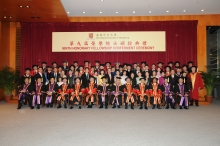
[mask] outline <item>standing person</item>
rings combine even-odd
[[[95,79],[95,84],[99,85],[100,84],[98,78],[98,71],[94,71],[94,75],[93,76]]]
[[[131,65],[132,64],[127,64],[127,75],[129,78],[132,72]]]
[[[104,75],[105,77],[105,72],[102,68],[100,71],[100,75],[99,73],[97,80],[98,84],[97,85],[103,84],[102,83],[102,79],[101,79]]]
[[[87,67],[86,66],[85,71],[82,75],[81,77],[82,83],[84,87],[88,87],[87,86],[90,80],[91,75],[89,73],[89,68]]]
[[[161,92],[162,90],[165,100],[165,101],[166,106],[167,104],[166,109],[169,109],[169,105],[171,105],[171,108],[174,109],[175,109],[175,105],[174,107],[175,102],[173,96],[173,95],[175,92],[173,86],[170,86],[172,85],[168,83],[168,79],[166,76],[164,79],[164,84],[163,84],[159,87],[161,87]]]
[[[140,80],[141,82],[136,86],[138,95],[138,99],[140,104],[140,108],[138,109],[143,109],[143,104],[144,102],[144,107],[147,111],[148,107],[147,106],[148,98],[147,93],[148,95],[148,89],[146,84],[145,83],[145,78],[140,78]]]
[[[190,61],[188,63],[188,73],[192,72],[192,69],[191,69],[193,65],[193,63],[194,62]]]
[[[58,72],[58,70],[56,66],[53,70],[53,72],[51,78],[52,76],[55,80],[55,84],[58,80],[58,78],[60,75]]]
[[[60,87],[59,85],[58,91],[58,95],[57,99],[58,103],[58,107],[56,108],[61,108],[62,107],[61,104],[64,104],[64,108],[67,108],[67,104],[69,92],[70,87],[69,86],[67,82],[67,78],[65,76],[63,79],[63,83]]]
[[[18,93],[19,91],[18,100],[18,108],[16,109],[21,109],[23,103],[27,103],[27,100],[30,99],[30,93],[32,93],[33,89],[33,84],[32,86],[29,82],[29,78],[28,77],[24,77],[24,82],[23,84],[19,86]],[[29,104],[30,106],[30,103]]]
[[[59,76],[57,82],[58,87],[60,87],[63,83],[62,78],[63,77]]]
[[[38,68],[38,72],[34,77],[36,81],[38,78],[41,78],[41,82],[42,82],[44,86],[46,82],[46,78],[44,72],[43,74],[43,70],[42,67],[40,67]]]
[[[136,69],[138,65],[139,64],[135,62],[134,64],[133,62],[133,65],[132,72],[136,73],[136,70],[138,69]]]
[[[87,93],[86,98],[86,105],[88,105],[87,109],[88,108],[92,108],[93,102],[97,101],[96,100],[95,98],[97,93],[97,84],[96,86],[94,77],[91,76],[90,78],[90,82],[89,83],[86,87],[86,91],[85,92]],[[90,105],[89,103],[90,101]]]
[[[116,62],[115,65],[115,71],[119,71],[120,62]]]
[[[172,85],[174,89],[174,87],[178,82],[178,75],[177,77],[173,68],[171,71],[171,73],[168,77],[168,81],[171,85],[171,87]]]
[[[35,76],[38,72],[38,65],[32,65],[32,69],[30,74],[31,76]]]
[[[43,83],[42,82],[42,78],[40,77],[38,78],[37,79],[36,84],[33,89],[33,93],[32,91],[33,96],[30,101],[30,105],[31,109],[34,109],[35,105],[37,105],[37,109],[40,109],[40,99],[43,93],[45,88]]]
[[[158,75],[156,75],[158,79],[161,77],[161,72],[162,74],[161,69],[162,68],[157,68],[157,73],[156,74]]]
[[[70,70],[69,69],[67,79],[68,81],[67,82],[71,88],[72,88],[72,87],[74,83],[74,79],[73,72],[74,71]]]
[[[119,70],[117,70],[114,77],[114,82],[115,82],[117,77],[120,77],[120,73]]]
[[[123,89],[124,87],[124,95],[125,109],[129,108],[128,107],[128,103],[131,102],[131,109],[134,109],[134,104],[135,100],[134,93],[134,89],[133,91],[134,86],[131,82],[131,80],[128,76],[125,80],[126,80],[126,84],[125,82]]]
[[[145,82],[148,87],[151,82],[151,80],[149,72],[145,72]]]
[[[54,101],[56,97],[57,89],[58,91],[58,86],[55,82],[55,78],[53,76],[52,78],[51,76],[50,81],[46,86],[45,90],[47,94],[46,96],[46,100],[45,101],[46,107],[51,107],[52,109]]]
[[[127,76],[126,73],[127,75],[127,73],[125,69],[123,72],[123,75],[121,77],[121,82],[123,86],[126,82],[125,78],[126,80]]]
[[[162,62],[158,62],[157,64],[159,69],[160,68],[162,72],[163,70],[163,63]]]
[[[73,63],[75,64],[73,64],[75,69],[74,71],[80,70],[78,68],[78,61],[74,61]]]
[[[59,67],[57,66],[59,65],[55,62],[54,62],[50,65],[52,65],[52,69]]]
[[[188,109],[188,97],[189,91],[186,85],[184,84],[183,83],[183,79],[181,76],[178,81],[178,83],[175,87],[175,92],[177,95],[177,101],[179,105],[179,107],[181,110],[183,105],[185,109]]]
[[[106,80],[107,78],[107,82],[111,87],[114,82],[114,76],[112,75],[111,68],[108,68],[107,70],[107,74],[105,76]]]
[[[135,73],[133,71],[130,75],[131,81],[133,85],[137,85],[136,78],[135,77]]]
[[[42,70],[43,73],[47,72],[47,63],[46,62],[42,62],[42,68],[43,72]]]
[[[138,77],[136,77],[136,84],[137,86],[140,82],[140,80],[142,77],[143,79],[142,74],[140,71],[138,74]]]
[[[116,105],[119,109],[122,105],[122,99],[123,91],[123,87],[121,83],[121,77],[116,77],[116,81],[115,82],[111,88],[112,93],[110,99],[110,103],[112,104],[112,108],[116,108]]]
[[[203,89],[204,88],[202,79],[201,75],[197,72],[195,71],[197,71],[197,67],[196,66],[192,66],[191,69],[191,73],[188,74],[188,76],[192,85],[192,90],[190,90],[190,99],[191,97],[190,105],[193,105],[193,102],[195,102],[196,106],[199,106],[199,90]]]
[[[141,63],[141,72],[144,72],[145,70],[146,63],[147,62],[143,61]]]
[[[22,86],[25,82],[24,83],[25,80],[23,79],[28,78],[28,81],[32,86],[35,85],[35,79],[32,75],[31,77],[30,70],[32,69],[28,68],[25,68],[25,74],[24,75],[20,77],[19,84],[19,86]]]
[[[170,66],[166,66],[165,69],[165,75],[166,77],[170,76],[171,72],[171,67]]]
[[[161,109],[160,105],[161,103],[161,90],[157,80],[158,80],[157,78],[153,78],[149,93],[150,93],[151,97],[150,101],[153,106],[152,109],[155,109],[156,105],[158,109]]]
[[[95,61],[95,72],[96,70],[99,74],[100,65],[100,61]]]
[[[107,84],[107,80],[105,76],[104,76],[100,79],[102,79],[102,85],[101,83],[98,87],[98,89],[99,95],[98,93],[99,103],[100,106],[99,107],[100,109],[103,108],[103,104],[105,105],[105,109],[109,108],[108,107],[108,101],[109,101],[108,97],[110,90],[110,86],[111,85]]]
[[[67,61],[63,61],[63,69],[65,72],[66,75],[69,69],[68,64],[68,62]]]
[[[81,109],[82,98],[82,94],[84,91],[85,90],[82,84],[81,85],[81,81],[79,77],[75,78],[75,82],[74,80],[75,84],[73,85],[73,89],[71,93],[70,102],[70,109],[72,109],[75,102],[78,102],[79,104],[79,109]]]
[[[159,85],[163,85],[164,83],[165,74],[166,73],[162,72],[161,75],[158,80],[159,80]]]

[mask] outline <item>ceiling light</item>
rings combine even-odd
[[[83,12],[84,14],[86,13],[84,12]]]
[[[101,0],[99,1],[103,1],[105,0]]]
[[[13,18],[11,16],[8,18]]]
[[[26,8],[30,8],[30,6],[26,6]]]
[[[4,18],[7,18],[5,15]]]
[[[165,11],[168,13],[170,11]]]
[[[151,11],[148,12],[151,13]]]
[[[183,12],[186,12],[186,10],[183,10]]]
[[[116,13],[118,13],[117,11]]]
[[[200,11],[205,11],[203,9]]]
[[[21,5],[18,7],[22,8],[24,6]]]
[[[135,13],[135,11],[132,12]]]
[[[69,14],[71,12],[66,12]]]
[[[100,13],[102,13],[101,11]]]

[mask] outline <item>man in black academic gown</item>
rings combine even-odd
[[[26,104],[28,99],[29,99],[30,102],[30,95],[33,90],[33,84],[32,86],[29,82],[29,77],[24,77],[23,80],[24,78],[24,82],[23,84],[19,86],[18,93],[19,93],[18,98],[18,108],[16,109],[21,109],[23,103]]]
[[[35,85],[35,78],[32,76],[30,74],[31,69],[29,68],[25,68],[25,74],[24,75],[20,77],[19,84],[19,86],[22,86],[24,83],[24,79],[27,77],[29,79],[29,83],[32,85]]]

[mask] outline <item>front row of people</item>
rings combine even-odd
[[[75,102],[79,105],[80,110],[83,98],[85,96],[85,101],[88,108],[92,108],[98,94],[99,108],[108,108],[109,102],[112,106],[112,108],[120,108],[123,102],[121,97],[125,97],[124,98],[125,109],[127,109],[129,104],[130,104],[131,109],[134,109],[134,104],[137,98],[137,102],[140,106],[140,109],[148,109],[148,98],[150,98],[150,104],[152,105],[152,109],[158,108],[159,109],[161,108],[161,104],[166,105],[166,110],[171,106],[172,109],[175,109],[175,105],[178,104],[180,109],[184,108],[188,110],[189,92],[187,86],[183,82],[183,78],[180,77],[177,85],[172,85],[168,83],[168,78],[165,78],[164,84],[160,85],[158,83],[157,78],[153,78],[153,83],[145,84],[145,78],[140,78],[140,84],[136,85],[133,85],[130,78],[126,78],[126,84],[122,85],[121,82],[121,78],[117,77],[114,84],[107,84],[107,79],[104,75],[102,78],[102,84],[97,87],[94,81],[94,77],[90,77],[90,81],[86,87],[82,86],[80,78],[75,78],[75,83],[72,87],[67,83],[67,79],[63,77],[63,83],[60,87],[55,83],[54,78],[51,78],[49,83],[46,85],[42,84],[41,78],[38,78],[35,86],[29,84],[29,79],[27,78],[24,79],[24,84],[19,87],[18,105],[18,109],[20,109],[24,103],[25,104],[29,103],[29,107],[33,110],[36,105],[38,110],[40,109],[40,105],[43,101],[47,107],[53,107],[54,102],[57,101],[57,108],[61,108],[63,104],[65,109],[70,103],[70,109],[72,109]]]

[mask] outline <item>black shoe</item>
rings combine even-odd
[[[40,105],[37,105],[37,109],[40,109]]]
[[[102,104],[101,106],[100,104],[99,109],[103,108]]]
[[[81,109],[81,106],[79,106],[79,109]]]
[[[70,109],[73,109],[73,106],[71,106]]]
[[[60,104],[57,108],[59,108],[57,109],[61,108]]]
[[[34,105],[33,107],[32,105],[30,109],[34,109]]]
[[[49,104],[46,104],[47,109],[49,106]]]
[[[190,103],[190,106],[193,106],[193,103]]]
[[[67,108],[66,104],[65,106],[64,104],[64,108]]]
[[[175,106],[170,107],[173,109],[176,109]]]
[[[141,105],[139,109],[143,109],[143,107]]]
[[[155,105],[154,106],[153,104],[152,109],[155,109]]]
[[[119,104],[117,107],[120,108],[121,108]]]
[[[117,107],[115,106],[114,104],[112,107],[113,109]]]
[[[128,108],[126,104],[125,107],[126,110]]]
[[[160,109],[161,109],[160,105],[157,105],[157,108]]]
[[[148,108],[149,107],[145,106],[145,109],[148,110]]]
[[[131,109],[134,110],[134,105],[135,104],[131,103]]]
[[[182,109],[182,106],[178,107],[181,109]]]
[[[53,104],[51,102],[50,107],[51,108],[53,108]]]
[[[105,109],[108,109],[108,106],[105,106]]]
[[[87,108],[91,108],[89,104],[88,104]]]
[[[17,109],[21,109],[20,105]]]
[[[186,106],[184,106],[184,109],[188,109],[188,107]]]
[[[169,109],[169,106],[166,106],[166,109]]]

